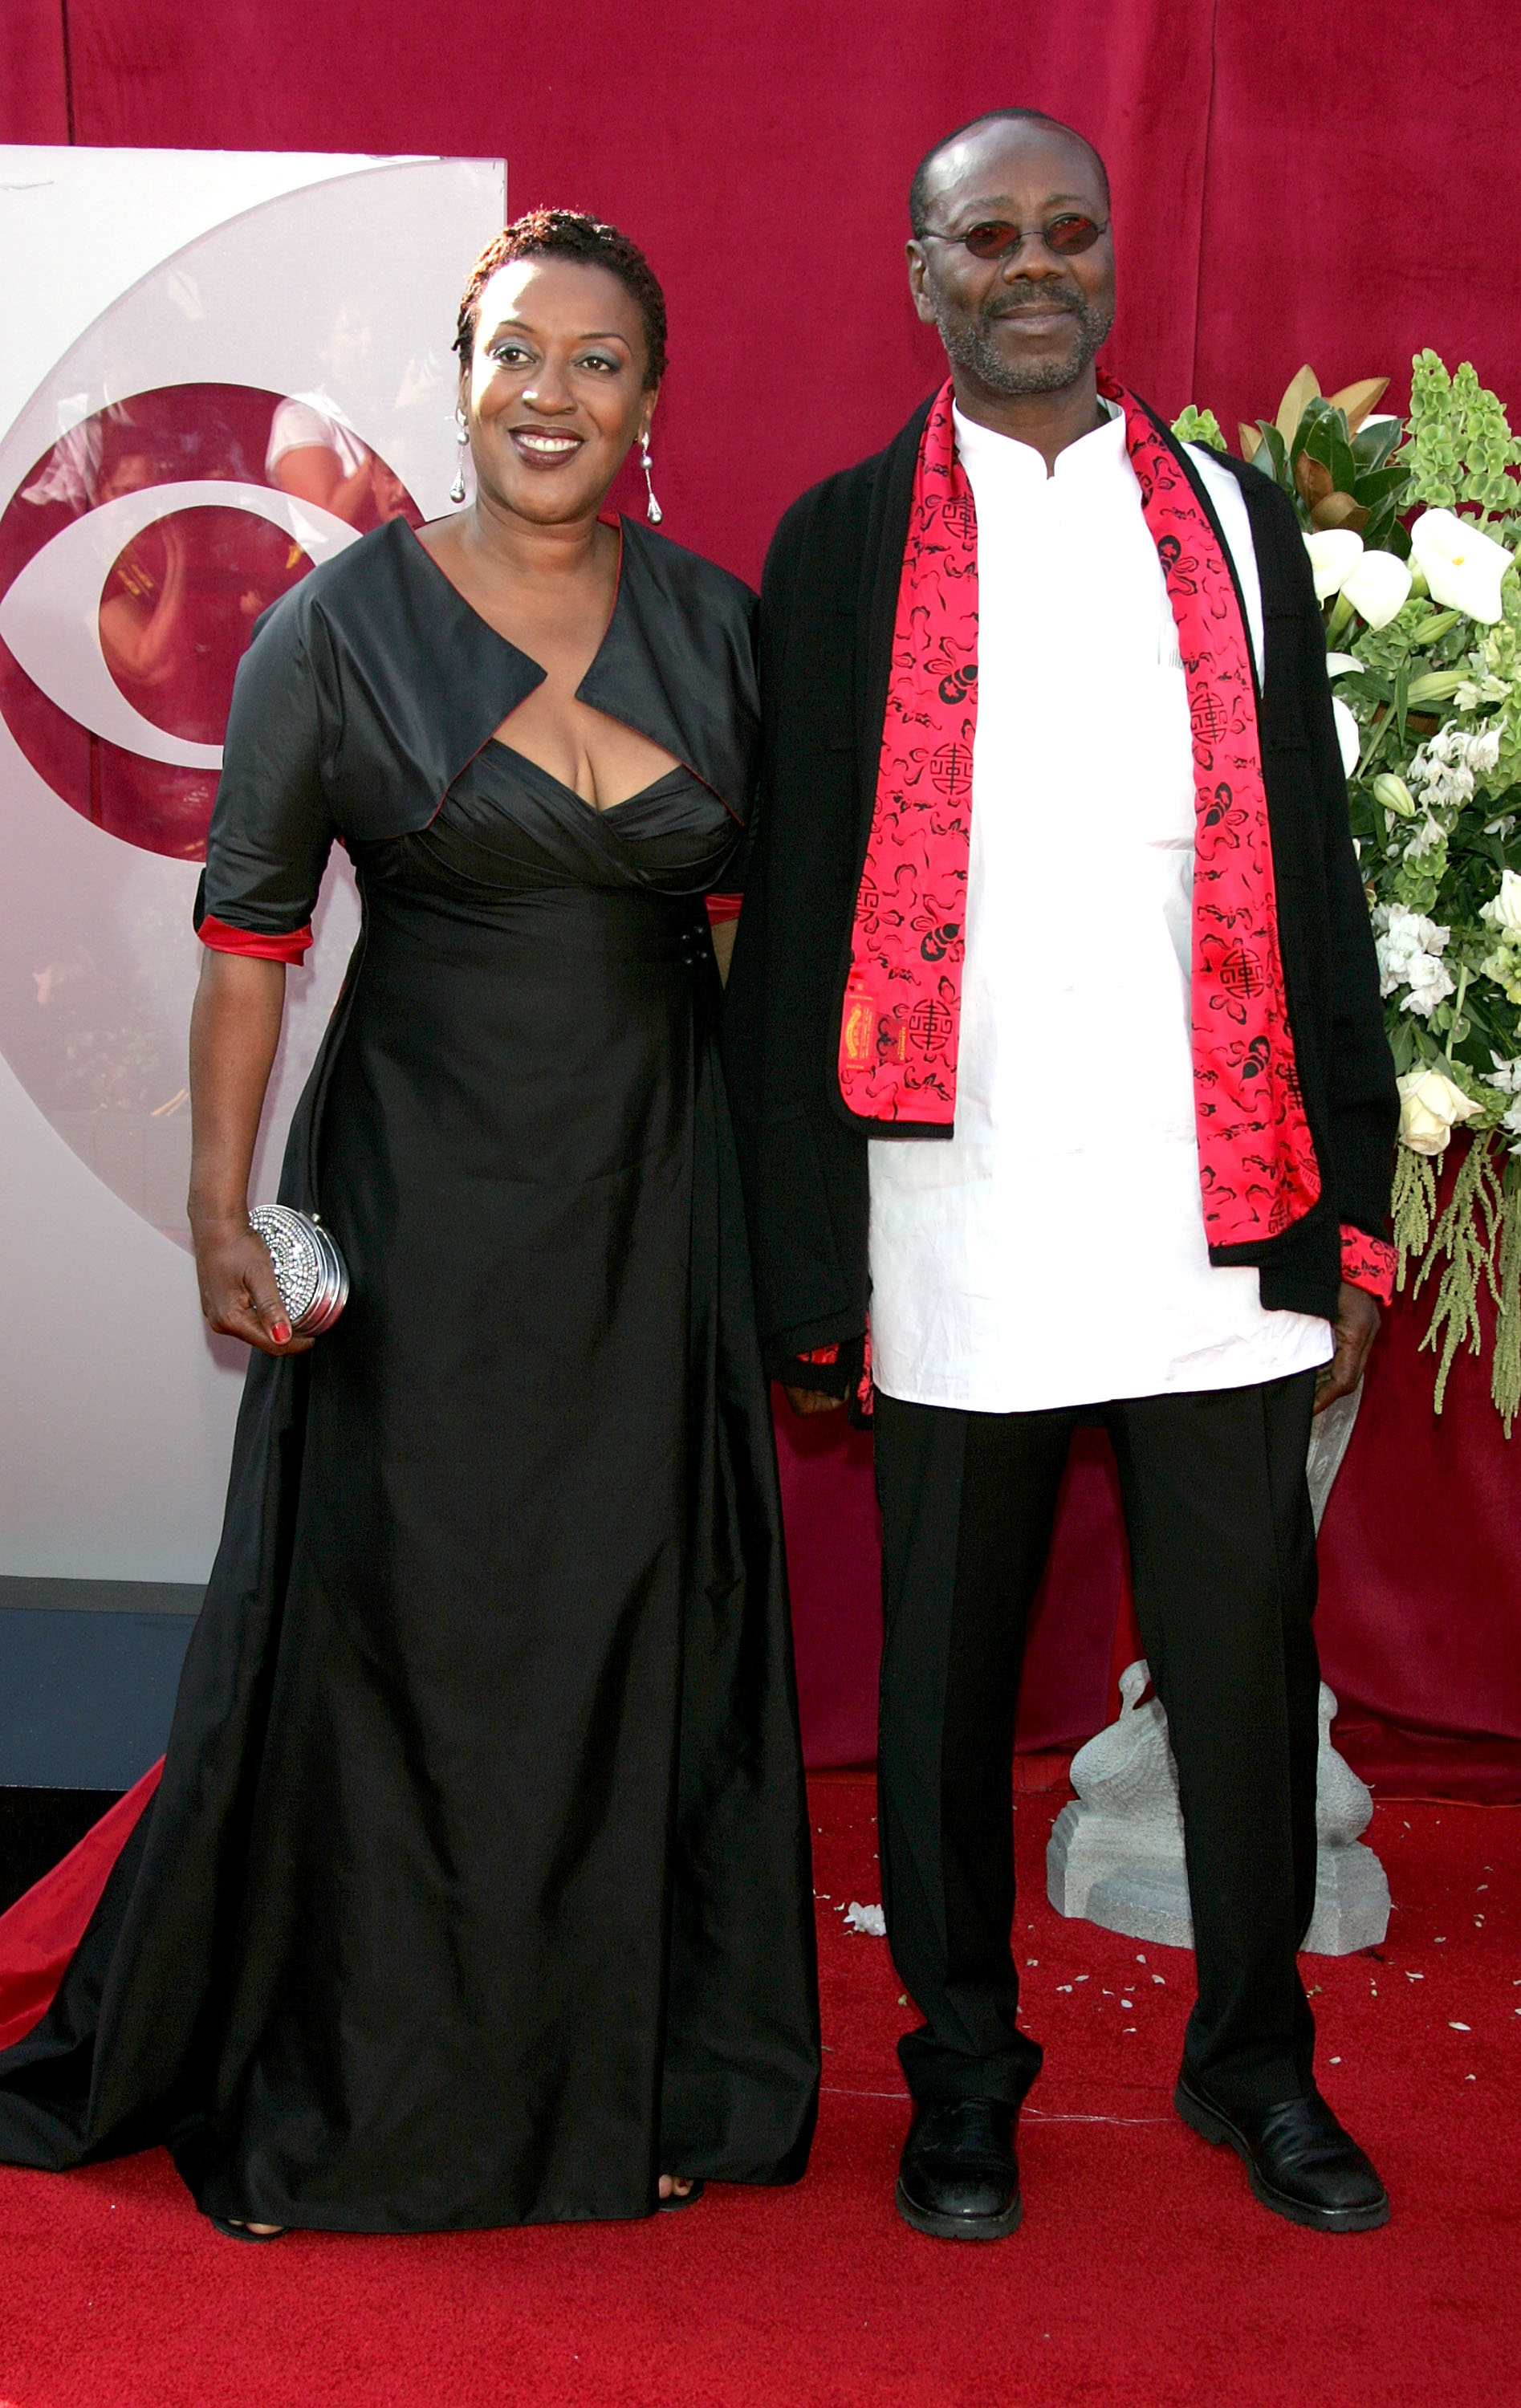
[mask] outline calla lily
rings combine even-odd
[[[1326,665],[1328,678],[1334,680],[1343,675],[1361,671],[1367,666],[1352,654],[1337,651],[1327,652]]]
[[[1344,776],[1350,779],[1356,770],[1360,756],[1361,732],[1358,723],[1348,706],[1334,697],[1332,705],[1341,750]]]
[[[1509,551],[1471,523],[1443,508],[1428,509],[1411,528],[1412,553],[1436,602],[1459,610],[1479,623],[1492,624],[1501,620],[1500,583],[1513,560]]]
[[[1388,551],[1365,549],[1342,579],[1341,593],[1372,630],[1382,629],[1396,617],[1410,595],[1413,580],[1408,565]]]
[[[1500,887],[1497,896],[1482,908],[1480,917],[1504,933],[1513,942],[1521,938],[1521,875],[1507,867],[1502,873]]]
[[[1316,598],[1323,601],[1339,593],[1346,577],[1362,555],[1364,549],[1361,537],[1349,529],[1328,529],[1308,534],[1303,537],[1313,572]]]

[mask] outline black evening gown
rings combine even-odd
[[[601,814],[543,770],[495,740],[482,747],[423,829],[352,846],[366,909],[361,944],[292,1138],[283,1194],[319,1202],[352,1268],[345,1316],[300,1358],[253,1357],[239,1423],[224,1539],[187,1661],[161,1792],[123,1855],[48,2017],[0,2059],[0,2157],[54,2168],[164,2138],[203,2208],[270,2224],[386,2232],[647,2214],[661,2172],[772,2184],[803,2172],[815,2112],[818,2057],[808,1850],[771,1440],[714,1025],[718,983],[701,896],[730,862],[736,822],[706,784],[682,768]]]

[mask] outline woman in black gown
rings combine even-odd
[[[475,459],[475,505],[416,534],[397,519],[311,574],[264,622],[238,677],[198,924],[208,948],[193,1032],[193,1225],[207,1316],[253,1344],[222,1544],[186,1663],[161,1790],[129,1842],[48,2015],[0,2060],[0,2157],[55,2168],[165,2138],[197,2201],[223,2229],[424,2229],[640,2214],[712,2179],[776,2184],[802,2173],[815,2114],[818,2049],[808,1851],[772,1445],[713,1022],[719,986],[702,897],[730,868],[750,795],[756,728],[752,595],[725,571],[599,507],[634,438],[647,437],[664,358],[664,307],[640,253],[594,221],[541,211],[483,253],[461,309],[461,422]],[[244,1197],[283,996],[335,837],[354,858],[365,922],[339,1005],[291,1135],[280,1195],[334,1229],[353,1279],[345,1316],[314,1342],[293,1337]]]

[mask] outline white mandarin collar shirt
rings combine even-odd
[[[901,1400],[986,1412],[1029,1411],[1263,1382],[1329,1359],[1332,1338],[1325,1321],[1262,1310],[1255,1269],[1209,1266],[1200,1203],[1189,1020],[1195,798],[1187,696],[1170,607],[1117,412],[1058,455],[1054,475],[1032,449],[955,415],[956,438],[977,507],[980,616],[978,702],[955,1132],[950,1141],[870,1143],[873,1356],[877,1383]],[[1195,452],[1229,542],[1259,673],[1263,659],[1260,590],[1243,499],[1229,474]]]

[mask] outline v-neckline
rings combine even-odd
[[[428,547],[422,540],[421,532],[402,518],[392,523],[405,527],[413,544],[459,605],[506,650],[535,671],[539,681],[546,681],[548,673],[533,655],[501,633],[458,587]],[[624,590],[624,530],[621,519],[617,525],[619,553],[612,603],[595,650],[575,691],[574,699],[581,700],[581,690],[592,674],[606,647],[620,607]],[[611,713],[600,712],[601,716],[613,717]],[[615,724],[628,724],[614,720]]]
[[[458,587],[423,540],[420,532],[402,518],[393,523],[405,527],[413,544],[461,607],[508,652],[534,670],[540,684],[547,681],[547,671],[532,655],[500,632]],[[605,807],[589,803],[572,787],[514,746],[509,745],[494,730],[488,741],[496,743],[516,759],[526,762],[597,817],[604,817],[608,811],[622,810],[625,804],[640,798],[663,779],[682,770],[696,777],[689,764],[672,755],[671,767],[645,787]],[[573,698],[581,704],[582,688],[592,677],[607,647],[624,596],[624,530],[621,516],[616,523],[619,550],[612,604],[594,654],[575,690]],[[588,701],[581,706],[652,743],[655,741],[636,724]],[[501,724],[507,725],[522,706],[521,701]]]
[[[494,746],[516,764],[524,767],[545,780],[560,793],[599,821],[650,796],[671,778],[685,775],[702,783],[685,765],[678,761],[642,788],[606,806],[591,803],[573,787],[541,764],[494,734],[488,740],[488,748]]]

